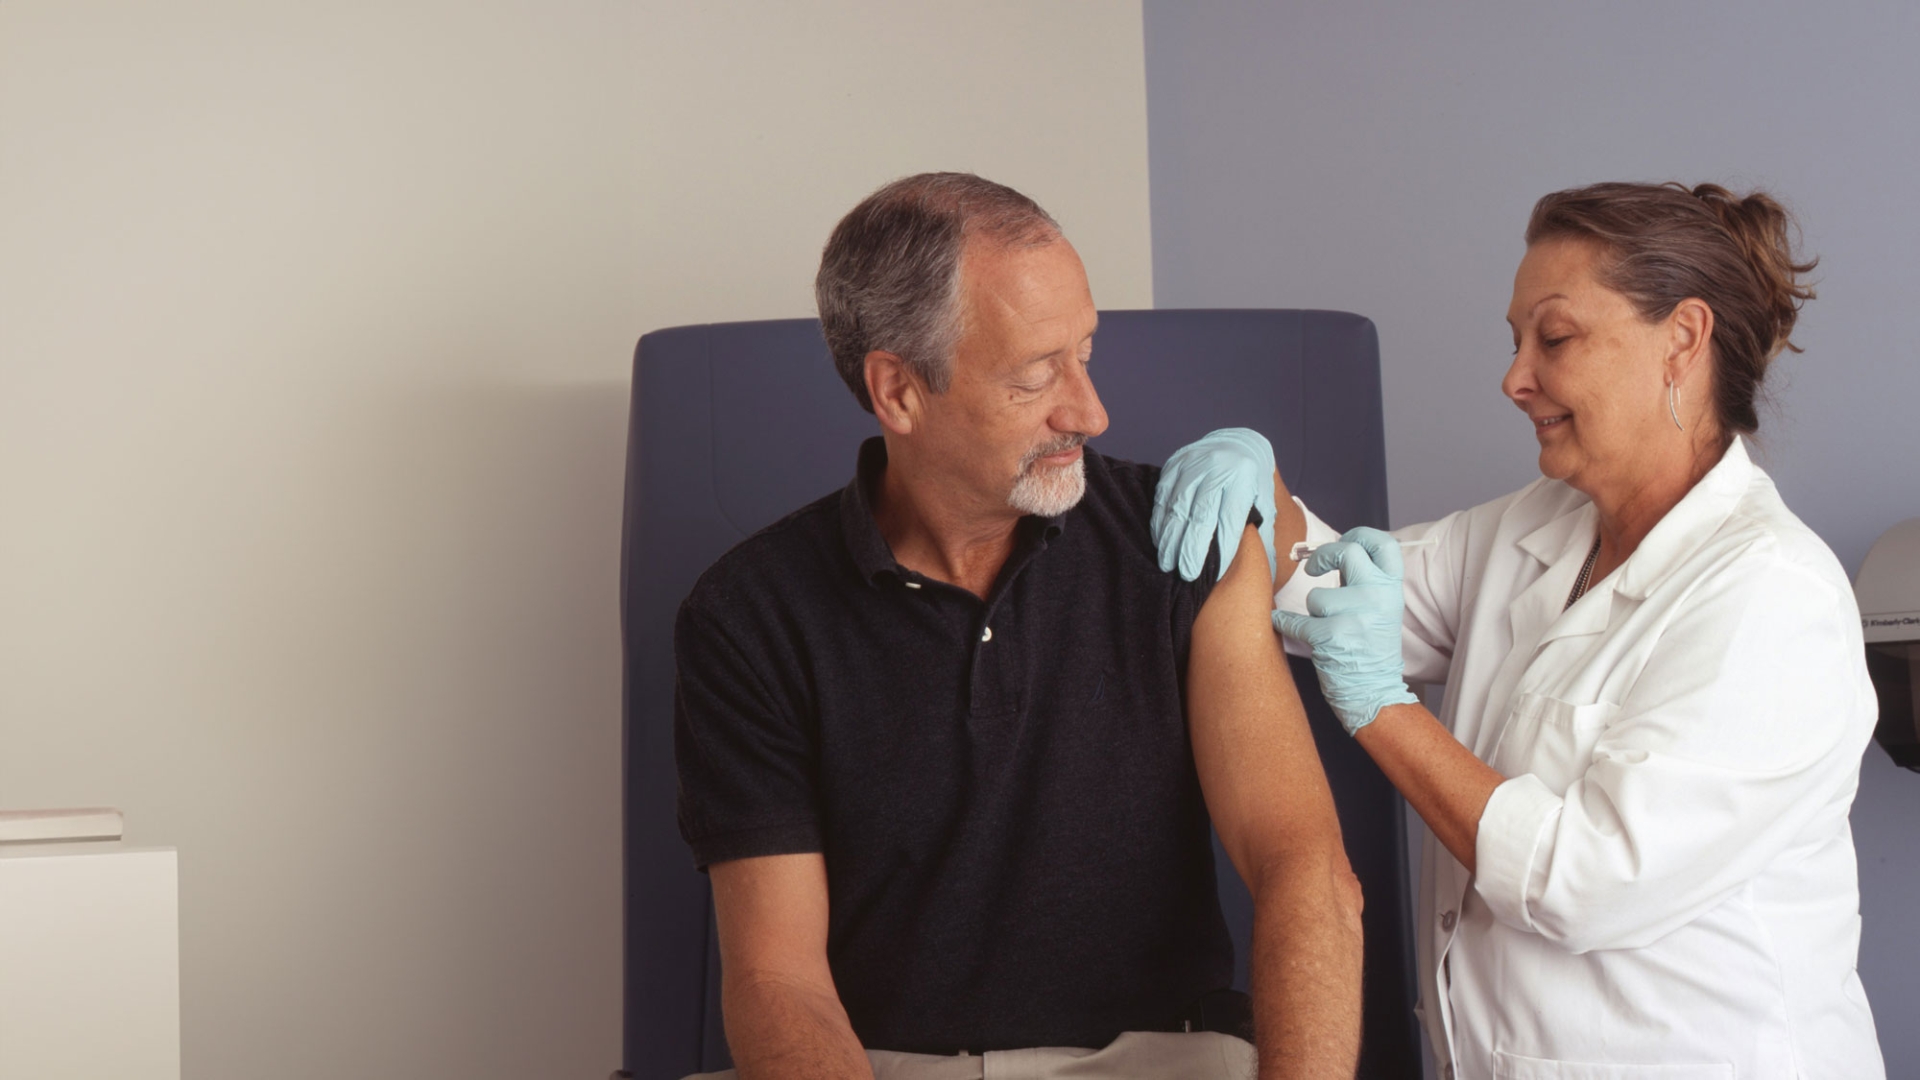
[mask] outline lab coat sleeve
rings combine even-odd
[[[1402,549],[1406,606],[1403,639],[1404,670],[1407,680],[1432,683],[1444,681],[1451,659],[1459,621],[1461,583],[1467,555],[1460,525],[1465,516],[1456,514],[1437,522],[1405,527],[1392,534],[1401,541],[1434,537],[1436,545]],[[1340,586],[1338,571],[1312,577],[1297,569],[1275,595],[1276,609],[1307,613],[1306,598],[1314,588]],[[1313,547],[1336,540],[1342,535],[1318,518],[1298,497],[1293,498],[1306,517],[1306,542]],[[1290,637],[1282,639],[1288,654],[1308,658],[1311,651]]]
[[[1605,724],[1580,774],[1560,797],[1532,774],[1514,776],[1494,791],[1477,831],[1475,888],[1497,919],[1510,926],[1541,935],[1574,953],[1648,945],[1723,901],[1799,840],[1818,819],[1846,816],[1857,784],[1860,757],[1877,713],[1864,673],[1854,604],[1831,584],[1780,557],[1762,553],[1741,558],[1694,585],[1694,595],[1679,604],[1612,720],[1603,706],[1596,721]]]
[[[1393,535],[1403,542],[1414,540],[1433,540],[1433,544],[1403,548],[1403,662],[1406,679],[1421,683],[1440,683],[1446,681],[1461,623],[1464,578],[1468,554],[1469,512],[1459,512],[1434,522],[1397,529]]]

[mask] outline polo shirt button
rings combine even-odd
[[[991,642],[993,634],[991,627],[989,626],[984,628],[981,638],[981,642]]]
[[[1453,910],[1448,910],[1441,915],[1440,920],[1440,924],[1443,932],[1452,932],[1457,922],[1457,913]]]

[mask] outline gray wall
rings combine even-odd
[[[1762,416],[1761,458],[1792,507],[1831,544],[1851,573],[1883,528],[1920,513],[1920,449],[1913,435],[1920,381],[1909,317],[1920,285],[1920,4],[1628,3],[1592,5],[1356,3],[1312,0],[1266,5],[1147,0],[1145,7],[1155,286],[1159,306],[1318,306],[1358,311],[1378,322],[1382,342],[1390,490],[1396,524],[1424,520],[1514,489],[1534,476],[1534,445],[1524,421],[1497,390],[1512,346],[1503,318],[1530,204],[1547,191],[1602,179],[1676,179],[1768,187],[1800,213],[1807,250],[1821,255],[1821,297],[1807,308],[1797,338],[1807,351],[1777,365],[1777,409]],[[1920,776],[1898,771],[1876,747],[1868,752],[1854,815],[1866,925],[1861,965],[1893,1076],[1911,1075],[1920,1056],[1920,829]]]

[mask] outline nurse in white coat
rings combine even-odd
[[[1276,627],[1310,650],[1335,713],[1429,825],[1417,926],[1423,1015],[1443,1077],[1519,1080],[1883,1078],[1872,1015],[1855,970],[1859,939],[1857,874],[1848,816],[1876,709],[1849,580],[1827,546],[1792,514],[1738,437],[1755,431],[1754,395],[1810,293],[1790,252],[1786,214],[1763,193],[1738,198],[1721,188],[1609,184],[1548,195],[1535,208],[1508,315],[1517,351],[1501,388],[1533,424],[1543,478],[1505,498],[1392,534],[1357,528],[1341,539],[1278,486],[1265,442],[1243,430],[1218,433],[1175,454],[1163,476],[1155,527],[1165,565],[1193,576],[1215,534],[1224,539],[1259,505],[1281,544],[1323,544],[1277,595]],[[1407,690],[1406,678],[1447,687],[1437,719]]]

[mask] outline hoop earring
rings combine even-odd
[[[1676,399],[1676,388],[1674,383],[1670,380],[1668,384],[1668,401],[1670,414],[1677,428],[1683,431],[1685,430],[1677,414]]]

